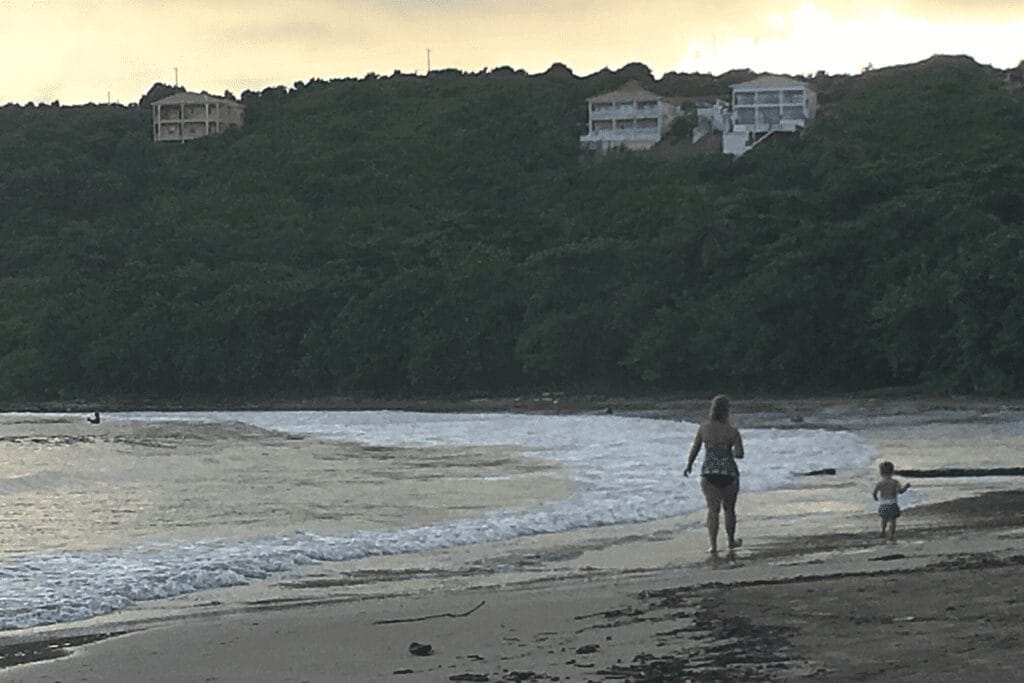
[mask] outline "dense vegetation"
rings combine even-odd
[[[120,395],[173,396],[502,393],[531,388],[609,391],[694,390],[828,391],[899,387],[962,392],[1021,392],[1024,383],[1024,97],[1003,87],[1002,74],[959,57],[843,78],[816,77],[822,111],[805,135],[772,138],[742,159],[674,154],[673,149],[596,157],[577,146],[586,118],[585,98],[636,77],[663,95],[724,94],[749,72],[717,78],[672,73],[655,82],[641,64],[580,79],[559,66],[534,77],[507,69],[478,74],[447,72],[304,83],[243,95],[248,117],[245,129],[184,145],[151,143],[149,108],[145,106],[5,106],[0,116],[0,397],[30,399]]]

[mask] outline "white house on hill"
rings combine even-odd
[[[244,123],[244,105],[234,100],[216,97],[203,93],[190,93],[186,92],[172,95],[153,102],[152,107],[153,137],[154,141],[183,141],[213,135],[224,131],[231,127],[241,127]]]
[[[617,90],[600,94],[588,99],[589,120],[587,133],[579,138],[582,146],[603,151],[615,148],[638,150],[648,149],[659,142],[679,113],[678,107],[665,98],[643,88],[635,81],[629,81]]]
[[[817,108],[816,92],[804,83],[787,77],[765,75],[746,82],[731,86],[732,94],[730,131],[723,133],[723,152],[739,157],[771,134],[778,132],[795,132],[806,127],[808,121],[814,118]]]

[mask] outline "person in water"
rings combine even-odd
[[[99,424],[101,420],[100,415],[97,410],[93,415],[86,418],[89,423],[94,424]]]
[[[894,464],[889,461],[883,461],[879,466],[880,478],[872,493],[873,498],[879,502],[878,512],[881,519],[881,534],[883,538],[888,534],[890,541],[895,541],[896,521],[901,514],[897,499],[899,494],[904,493],[910,488],[910,483],[902,484],[892,476],[894,472]]]
[[[730,550],[741,546],[741,540],[736,538],[736,515],[735,508],[739,490],[739,471],[735,461],[745,456],[740,432],[729,423],[730,405],[727,395],[718,395],[712,399],[708,420],[699,427],[690,450],[684,476],[689,476],[703,444],[704,458],[701,470],[701,488],[707,503],[707,527],[710,540],[709,553],[718,553],[719,510],[724,510],[726,532]]]

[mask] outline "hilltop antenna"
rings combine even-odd
[[[175,79],[174,87],[177,88],[178,86],[178,67],[174,67]]]
[[[426,74],[427,72],[428,76],[431,70],[431,49],[427,47],[426,51],[427,65],[427,69]]]

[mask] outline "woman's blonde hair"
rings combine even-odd
[[[730,411],[730,404],[729,399],[725,394],[721,394],[714,397],[711,402],[709,414],[709,420],[719,422],[728,422]]]

